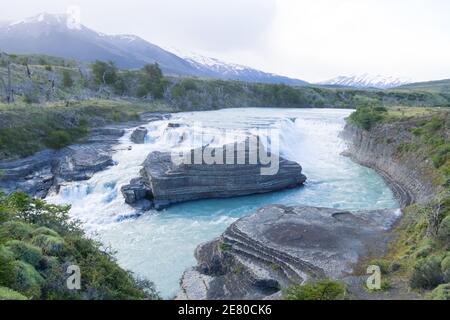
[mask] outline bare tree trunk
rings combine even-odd
[[[11,74],[11,64],[9,60],[8,63],[8,93],[7,100],[8,98],[8,103],[14,103],[14,95],[12,87]]]
[[[28,63],[26,63],[25,66],[26,68],[26,72],[29,79],[31,79],[31,71],[30,71]]]

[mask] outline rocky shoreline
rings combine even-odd
[[[185,272],[181,280],[181,290],[176,299],[280,299],[283,295],[281,289],[293,285],[324,278],[339,279],[349,282],[349,290],[355,290],[354,295],[362,297],[366,295],[360,288],[358,277],[350,276],[356,263],[362,258],[369,256],[382,256],[386,251],[392,235],[389,231],[399,219],[401,210],[387,210],[348,212],[331,209],[299,207],[268,206],[259,210],[251,216],[240,219],[232,225],[217,239],[199,246],[195,253],[198,264]],[[392,190],[402,208],[415,203],[424,203],[433,198],[437,191],[427,175],[430,163],[423,163],[422,159],[400,159],[397,154],[397,147],[406,141],[411,141],[410,131],[406,128],[399,128],[397,124],[382,124],[369,133],[348,123],[341,134],[342,138],[348,142],[348,150],[343,154],[360,164],[374,169],[383,177]]]
[[[412,125],[407,123],[383,124],[372,129],[370,133],[348,122],[340,136],[348,142],[348,148],[344,154],[349,157],[354,161],[362,165],[376,170],[385,180],[391,188],[394,194],[400,203],[401,207],[405,207],[414,203],[428,203],[438,192],[432,181],[429,168],[431,164],[418,157],[410,157],[406,160],[399,157],[397,151],[398,147],[414,139],[413,135],[407,127]]]
[[[113,147],[125,133],[125,130],[134,127],[154,121],[169,117],[167,114],[155,113],[147,113],[140,115],[140,120],[116,125],[110,125],[92,130],[88,138],[81,143],[69,146],[60,150],[44,150],[26,158],[17,160],[0,162],[0,188],[7,193],[11,193],[17,191],[22,191],[34,197],[40,198],[44,198],[51,192],[58,192],[59,186],[66,182],[88,180],[97,172],[101,171],[114,164],[112,159]]]
[[[382,255],[386,250],[389,237],[388,231],[399,217],[399,210],[350,211],[310,207],[287,207],[279,205],[272,205],[260,209],[253,215],[240,219],[229,227],[221,237],[198,247],[195,253],[198,265],[186,271],[181,281],[181,290],[176,299],[279,299],[282,295],[282,288],[310,281],[325,279],[337,279],[351,273],[353,266],[362,257],[375,252]]]

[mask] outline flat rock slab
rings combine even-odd
[[[182,281],[182,292],[179,297],[195,299],[202,296],[206,296],[211,299],[262,299],[279,294],[281,288],[318,279],[339,279],[351,273],[354,266],[360,258],[369,254],[382,254],[386,250],[389,237],[388,231],[399,217],[400,210],[349,211],[334,209],[307,207],[289,207],[273,205],[262,208],[252,215],[241,219],[230,226],[220,238],[200,246],[196,249],[197,266],[184,274]],[[203,279],[203,284],[195,283],[194,279]]]
[[[225,198],[271,192],[301,186],[307,178],[302,174],[302,167],[295,162],[289,161],[283,158],[278,159],[279,169],[274,175],[261,175],[263,164],[249,164],[249,162],[242,162],[248,164],[240,164],[236,161],[231,164],[209,164],[203,163],[197,164],[173,163],[171,153],[153,152],[147,158],[141,171],[141,182],[134,179],[130,185],[123,188],[122,192],[130,205],[130,189],[137,195],[152,195],[146,199],[152,201],[154,206],[157,210],[165,208],[173,204],[188,201],[212,198]],[[247,159],[252,155],[247,147],[244,154]],[[199,150],[194,148],[191,152],[192,157]],[[139,191],[138,185],[142,185],[145,190]],[[229,145],[223,145],[224,154]],[[140,197],[135,196],[136,201],[144,200]]]

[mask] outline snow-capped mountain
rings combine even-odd
[[[173,53],[134,35],[107,35],[93,30],[71,20],[67,14],[53,14],[43,13],[17,22],[0,22],[0,51],[4,51],[19,54],[44,54],[89,62],[97,60],[112,61],[122,68],[139,68],[146,64],[157,62],[166,74],[177,75],[183,75],[261,82],[297,84],[307,84],[303,81],[289,78],[259,71],[251,68],[224,63],[212,58],[196,57],[185,58]]]
[[[327,81],[321,82],[317,84],[324,85],[337,86],[359,88],[366,88],[389,89],[410,83],[412,82],[405,79],[397,78],[390,76],[373,75],[367,74],[362,75],[340,76]]]
[[[205,56],[197,53],[189,52],[184,52],[178,49],[172,48],[170,50],[187,61],[202,74],[213,76],[218,74],[225,79],[267,83],[280,83],[302,85],[307,85],[308,83],[302,80],[295,79],[261,71],[256,69],[241,65],[222,61],[218,59]]]

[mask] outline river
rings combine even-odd
[[[396,208],[398,204],[384,180],[373,170],[359,165],[341,155],[346,145],[338,136],[352,110],[324,109],[293,109],[248,108],[174,114],[170,120],[163,120],[147,124],[148,133],[145,144],[135,145],[130,142],[131,128],[115,147],[114,160],[116,165],[96,174],[89,181],[68,183],[62,187],[58,195],[48,196],[47,201],[58,204],[72,204],[70,215],[82,221],[87,232],[117,252],[116,256],[120,265],[132,271],[137,275],[153,281],[164,298],[172,298],[179,289],[179,280],[184,270],[196,264],[193,254],[197,244],[211,240],[219,235],[235,220],[266,204],[303,205],[349,209],[371,209]],[[281,155],[302,165],[304,173],[308,179],[304,187],[275,193],[227,199],[196,201],[177,205],[160,212],[148,211],[137,217],[135,210],[124,203],[120,188],[138,175],[142,163],[151,151],[168,151],[183,147],[184,142],[180,143],[180,136],[188,137],[199,123],[213,137],[216,130],[224,128],[234,130],[240,134],[252,133],[258,128],[274,128],[280,131],[280,147]],[[168,127],[168,123],[180,123],[182,127],[172,126]],[[216,140],[217,145],[225,141]]]

